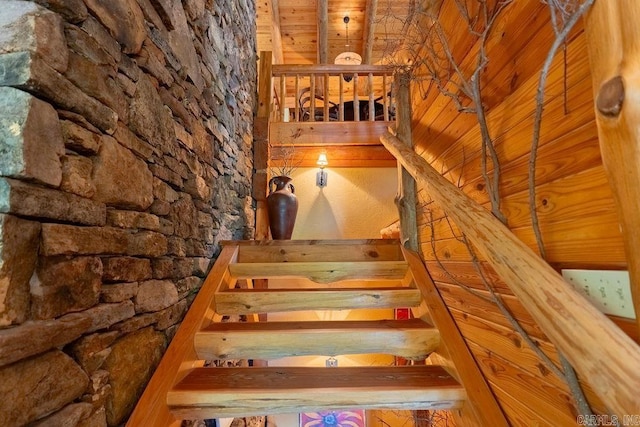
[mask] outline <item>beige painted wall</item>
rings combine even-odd
[[[397,172],[395,168],[332,168],[330,166],[325,169],[328,173],[328,185],[323,188],[316,187],[316,174],[319,168],[299,168],[292,174],[293,182],[299,202],[298,214],[292,238],[297,239],[341,239],[380,238],[380,230],[398,219],[398,215],[394,200],[397,190]]]

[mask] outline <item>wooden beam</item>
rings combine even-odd
[[[410,409],[454,409],[460,407],[465,397],[464,389],[439,366],[412,366],[394,367],[370,366],[329,368],[321,367],[233,368],[206,368],[196,369],[168,394],[168,400],[173,410],[182,418],[210,418],[289,413],[311,412],[324,409],[383,408]]]
[[[640,166],[640,106],[637,101],[640,90],[640,50],[637,41],[640,37],[640,28],[637,23],[640,18],[640,3],[633,0],[597,0],[587,14],[585,28],[587,36],[594,92],[596,119],[603,162],[612,188],[623,231],[625,249],[631,281],[631,287],[637,321],[640,327]]]
[[[423,298],[428,306],[431,319],[436,327],[440,330],[446,353],[453,363],[458,376],[468,395],[468,401],[475,417],[487,426],[505,426],[509,425],[489,385],[482,374],[472,354],[435,286],[418,255],[412,251],[405,250],[404,252],[416,285],[422,293]]]
[[[398,164],[398,192],[395,201],[399,212],[401,241],[404,246],[414,251],[418,251],[419,247],[416,206],[417,195],[416,194],[416,184],[415,180],[408,171],[407,172],[399,161]],[[410,78],[408,74],[403,73],[396,76],[395,85],[397,94],[396,99],[398,117],[397,118],[397,132],[398,138],[406,143],[409,148],[413,149],[411,122],[411,111]]]
[[[342,321],[268,322],[250,323],[230,322],[213,324],[198,333],[195,338],[195,344],[199,357],[204,360],[225,359],[276,359],[286,357],[306,355],[325,355],[329,356],[349,354],[387,354],[417,360],[423,360],[440,345],[440,332],[420,319],[404,320]]]
[[[318,41],[317,64],[328,64],[328,0],[317,0],[317,23]]]
[[[167,393],[188,372],[184,371],[199,365],[199,360],[194,347],[194,336],[211,318],[212,314],[210,310],[216,291],[224,281],[229,264],[234,261],[237,255],[238,246],[229,245],[224,247],[182,322],[170,345],[135,408],[126,425],[130,427],[149,426],[168,426],[177,421],[176,417],[169,411],[166,400]]]
[[[254,169],[252,189],[252,195],[257,204],[256,213],[256,225],[255,238],[261,240],[269,237],[269,229],[268,210],[266,204],[268,173],[268,164],[270,156],[269,149],[269,128],[271,111],[272,95],[272,56],[271,52],[264,52],[260,52],[259,71],[258,104],[258,108],[254,124]]]
[[[329,289],[303,289],[299,290],[285,289],[251,290],[232,290],[219,293],[215,298],[216,311],[221,314],[247,314],[284,311],[315,310],[348,310],[360,308],[386,308],[409,307],[419,305],[421,300],[420,293],[417,289],[407,288],[333,288]]]
[[[436,204],[442,206],[475,247],[492,265],[495,270],[513,291],[549,338],[567,358],[582,377],[586,379],[608,408],[621,418],[625,414],[640,414],[640,402],[637,398],[637,390],[640,383],[640,347],[562,278],[558,273],[521,241],[505,226],[487,210],[472,200],[458,188],[438,173],[434,168],[396,137],[387,132],[381,139],[387,148],[424,187]]]
[[[270,140],[277,143],[273,146],[280,145],[290,145],[295,144],[295,146],[328,144],[333,145],[380,145],[379,139],[381,134],[394,122],[374,121],[376,122],[275,122],[270,124],[269,131]]]
[[[378,0],[367,0],[365,10],[363,37],[363,64],[372,64],[372,57],[373,47],[375,40],[375,20],[377,9]]]
[[[276,64],[284,64],[284,58],[280,25],[279,0],[265,0],[271,2],[271,36],[272,44],[273,62]]]

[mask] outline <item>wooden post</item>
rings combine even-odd
[[[272,96],[272,53],[264,51],[260,53],[258,108],[254,123],[254,169],[252,195],[256,202],[256,224],[255,239],[260,240],[269,239],[269,225],[267,208],[266,204],[268,173],[269,149],[269,126]]]
[[[418,252],[418,239],[416,205],[416,186],[414,178],[404,168],[400,162],[398,162],[398,193],[395,200],[399,213],[401,242],[405,247],[414,251]],[[406,143],[408,147],[413,148],[411,124],[410,82],[409,75],[405,73],[399,73],[396,77],[395,83],[397,90],[397,134],[398,138]]]
[[[637,395],[640,382],[640,347],[608,318],[568,284],[556,271],[537,255],[493,215],[450,182],[409,147],[392,134],[387,133],[380,138],[383,144],[426,189],[434,201],[446,211],[460,229],[500,276],[518,298],[547,336],[566,357],[585,381],[589,383],[594,391],[610,411],[622,419],[625,414],[640,414],[640,401]]]
[[[638,24],[640,18],[640,3],[636,0],[597,0],[586,16],[586,31],[594,92],[596,119],[603,162],[614,196],[621,222],[626,254],[631,281],[631,288],[638,325],[640,326],[640,105],[637,98],[640,94],[640,28]]]

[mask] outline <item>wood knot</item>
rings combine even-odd
[[[608,117],[617,117],[620,113],[624,102],[625,94],[624,82],[621,76],[616,76],[604,83],[601,87],[597,96],[596,107],[601,114]]]

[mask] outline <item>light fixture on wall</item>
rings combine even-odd
[[[350,21],[349,16],[344,16],[343,21],[345,24],[345,30],[346,38],[345,51],[341,53],[335,58],[334,63],[340,65],[360,65],[362,62],[362,56],[355,52],[350,51],[349,38],[348,25]],[[352,80],[353,76],[351,75],[344,75],[344,80],[348,82]]]
[[[326,359],[325,364],[326,367],[337,367],[338,365],[338,360],[334,357],[328,357],[330,358]]]
[[[328,164],[327,156],[325,152],[321,152],[318,158],[317,163],[320,169],[317,173],[316,178],[316,185],[321,188],[325,187],[327,184],[327,180],[328,176],[326,171],[324,169]]]

